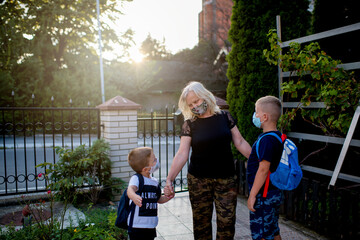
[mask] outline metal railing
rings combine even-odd
[[[56,163],[58,158],[55,147],[67,147],[73,149],[78,146],[83,144],[90,146],[92,141],[100,138],[100,109],[87,107],[88,108],[71,107],[67,108],[49,107],[0,107],[0,129],[1,133],[0,142],[0,196],[26,193],[41,192],[46,190],[47,182],[42,178],[37,177],[39,173],[44,172],[44,169],[35,167],[43,162]]]
[[[359,239],[360,235],[360,227],[359,208],[360,196],[359,192],[345,188],[333,188],[329,189],[326,183],[322,183],[319,181],[310,177],[304,177],[299,185],[295,190],[289,191],[284,191],[284,200],[279,212],[288,219],[299,222],[318,233],[331,237],[333,239]],[[246,178],[246,165],[245,161],[238,161],[239,193],[248,197],[248,186]]]
[[[340,170],[346,154],[349,145],[359,147],[359,139],[351,139],[356,125],[356,122],[354,127],[349,129],[348,134],[352,136],[348,139],[339,137],[331,137],[313,133],[295,132],[286,133],[289,137],[301,140],[306,140],[319,142],[339,144],[343,145],[343,149],[339,155],[337,166],[331,174],[332,177],[329,185],[334,186],[337,178],[347,180],[352,184],[356,184],[360,183],[360,176],[341,174]],[[350,25],[302,37],[295,39],[289,40],[280,44],[281,50],[289,47],[291,42],[296,42],[301,44],[316,41],[357,31],[360,31],[360,23],[356,23]],[[323,102],[313,102],[308,106],[304,107],[300,102],[286,102],[282,101],[283,105],[283,108],[295,108],[299,107],[308,108],[327,108]],[[297,75],[296,72],[283,72],[278,64],[278,74],[279,98],[283,100],[280,92],[282,83],[283,83],[284,79]],[[329,176],[329,171],[327,170],[312,166],[302,164],[302,169],[310,173],[314,173],[325,176]],[[351,62],[349,63],[337,65],[345,70],[356,70],[360,69],[360,62]],[[276,20],[278,37],[281,41],[281,25],[280,16],[276,16]],[[345,145],[347,139],[349,144]],[[354,118],[356,113],[355,111]]]
[[[156,156],[160,164],[160,169],[153,175],[159,180],[161,187],[165,187],[166,178],[174,156],[179,147],[180,141],[179,134],[180,136],[180,129],[183,121],[181,120],[182,116],[175,113],[175,107],[172,107],[172,111],[171,114],[167,106],[163,111],[156,112],[152,111],[149,113],[140,113],[138,119],[138,146],[145,146],[153,148],[155,156]],[[187,191],[187,178],[186,178],[189,161],[188,161],[175,180],[175,191],[180,192]]]

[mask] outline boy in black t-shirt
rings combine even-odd
[[[247,204],[250,211],[250,226],[253,240],[272,239],[277,240],[281,240],[280,231],[278,226],[279,208],[281,203],[282,195],[281,191],[270,183],[266,197],[263,197],[264,185],[270,169],[271,172],[275,171],[279,163],[281,157],[283,146],[274,136],[267,135],[262,138],[259,145],[258,154],[256,151],[256,141],[254,144],[248,161],[247,172],[247,176],[250,193]],[[258,136],[261,137],[264,133],[273,132],[281,137],[281,133],[277,129],[277,122],[281,114],[281,103],[279,99],[272,96],[266,96],[257,100],[255,107],[255,111],[253,115],[253,122],[256,127],[263,129],[263,133]]]

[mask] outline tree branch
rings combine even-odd
[[[328,142],[326,142],[325,146],[317,150],[312,152],[305,157],[300,163],[300,165],[305,161],[311,156],[317,154],[322,151],[326,149],[328,146]]]

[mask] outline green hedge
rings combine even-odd
[[[271,95],[278,96],[278,89],[277,70],[276,66],[270,66],[266,61],[263,55],[263,49],[268,48],[269,44],[267,38],[268,29],[276,28],[276,15],[280,15],[282,24],[282,40],[291,39],[305,35],[309,29],[310,23],[310,12],[307,11],[308,7],[308,0],[282,1],[278,0],[260,1],[239,0],[234,2],[229,39],[232,44],[232,48],[227,60],[229,64],[227,75],[229,79],[227,91],[227,100],[229,104],[231,113],[238,121],[237,126],[244,137],[251,145],[255,140],[260,131],[253,126],[251,118],[254,111],[254,104],[258,98],[267,95]]]

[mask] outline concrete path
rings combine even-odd
[[[192,212],[188,195],[188,192],[184,193],[177,193],[174,198],[167,203],[159,205],[159,223],[157,229],[157,240],[193,240]],[[285,240],[289,239],[294,240],[316,240],[320,239],[325,240],[328,239],[298,224],[288,220],[281,218],[279,222],[282,239]],[[238,201],[236,213],[236,227],[235,240],[251,240],[249,221],[249,212],[246,203],[247,199],[238,196]],[[215,239],[216,233],[216,225],[213,216],[213,239]]]

